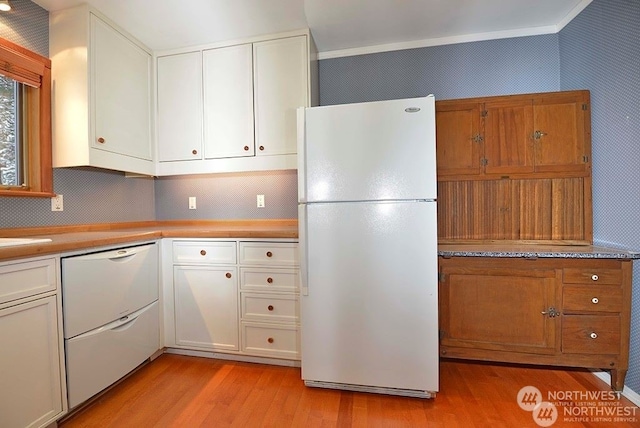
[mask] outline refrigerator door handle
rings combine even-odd
[[[306,212],[307,208],[306,204],[300,204],[298,207],[299,240],[300,276],[300,294],[303,296],[309,296],[308,281],[308,276],[307,269],[308,265],[307,260],[307,241],[306,237],[307,235]]]
[[[297,155],[298,179],[298,202],[301,203],[306,202],[306,159],[305,155],[306,137],[306,123],[305,107],[299,107],[297,110],[297,149],[298,157]]]

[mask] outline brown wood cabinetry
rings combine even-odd
[[[569,173],[573,176],[583,176],[590,172],[590,99],[588,90],[560,92],[437,101],[436,106],[436,140],[439,180],[464,179],[477,179],[480,174],[483,179],[502,178],[525,178],[542,174],[551,176],[555,173]]]
[[[628,366],[631,288],[631,260],[610,259],[541,258],[441,257],[439,262],[440,276],[440,353],[442,357],[518,363],[581,367],[611,370],[612,386],[615,390],[622,390]]]
[[[437,101],[436,106],[436,146],[438,185],[438,235],[440,242],[479,240],[558,241],[573,244],[591,244],[592,238],[590,112],[590,100],[589,91],[573,91]]]

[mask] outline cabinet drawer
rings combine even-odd
[[[297,326],[289,326],[283,325],[279,326],[273,325],[253,323],[242,323],[242,333],[243,339],[242,344],[243,352],[249,354],[276,357],[276,358],[299,359],[299,331]]]
[[[294,266],[299,264],[298,251],[298,243],[293,243],[254,242],[240,242],[240,264],[269,265]]]
[[[190,241],[180,242],[173,242],[173,259],[174,263],[211,264],[236,264],[236,243],[231,241],[210,242],[204,241]]]
[[[0,304],[6,302],[35,295],[42,293],[56,290],[57,286],[56,276],[55,259],[43,260],[11,264],[0,266]]]
[[[297,296],[289,295],[262,294],[252,293],[242,293],[241,301],[242,317],[245,320],[294,323],[298,322],[299,316],[299,302]]]
[[[297,292],[299,288],[299,273],[297,269],[293,269],[241,268],[241,290],[274,291]]]
[[[563,288],[563,311],[585,311],[608,312],[622,312],[622,290],[620,287],[600,286],[569,286],[565,285]]]
[[[569,268],[565,268],[563,271],[563,283],[580,284],[607,284],[620,285],[622,281],[622,271],[618,269],[591,269]]]
[[[562,318],[562,353],[592,354],[604,354],[615,355],[620,353],[620,337],[621,333],[620,322],[620,317],[616,315],[564,315]]]

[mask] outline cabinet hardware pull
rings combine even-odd
[[[548,315],[549,318],[553,318],[559,316],[560,314],[554,307],[550,307],[547,311],[542,311],[541,314],[544,315]]]
[[[262,151],[264,151],[264,146],[260,145],[262,146],[259,146],[259,150]]]
[[[267,309],[270,311],[273,311],[274,310],[274,306],[273,305],[269,305]]]
[[[593,297],[591,300],[592,303],[595,304],[599,303],[599,299],[597,297]]]
[[[105,143],[105,138],[101,137],[100,137],[97,139],[98,143],[103,144]]]
[[[232,276],[232,274],[228,272],[227,272],[225,276],[227,277],[225,278],[231,278]]]
[[[539,131],[535,131],[533,135],[533,138],[537,140],[544,136],[548,134],[544,132],[537,130]]]
[[[197,155],[198,151],[194,149],[193,151],[192,149],[192,154],[195,155]]]
[[[273,256],[272,252],[268,251],[267,253],[266,251],[266,256],[270,258],[271,257]]]
[[[270,336],[267,340],[267,342],[271,344],[274,343],[274,339],[271,337]]]
[[[200,253],[203,257],[204,256],[206,255],[206,251],[205,250],[201,250]]]
[[[248,151],[249,150],[249,146],[244,146],[244,151]]]
[[[596,339],[598,337],[597,333],[593,332],[590,334],[590,338],[592,339]]]
[[[594,274],[594,275],[591,276],[591,279],[594,281],[598,281],[599,277],[599,276]]]
[[[267,283],[270,284],[274,283],[273,282],[273,278],[269,277],[267,279]]]

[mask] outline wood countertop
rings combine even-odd
[[[0,261],[83,250],[113,245],[167,238],[281,238],[298,239],[298,225],[296,219],[279,219],[277,220],[231,220],[209,221],[159,221],[62,226],[27,228],[18,228],[0,229],[0,237],[39,238],[48,238],[52,241],[21,245],[0,247]]]

